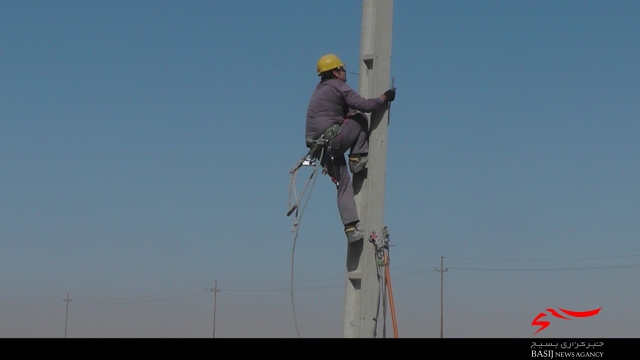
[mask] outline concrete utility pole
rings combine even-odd
[[[443,273],[448,271],[448,269],[444,268],[443,265],[443,257],[441,257],[440,271],[436,267],[435,271],[440,272],[440,314],[440,338],[443,338]]]
[[[367,169],[354,175],[353,182],[356,203],[361,222],[360,227],[366,235],[364,241],[349,244],[347,251],[344,322],[344,338],[374,338],[376,333],[379,305],[380,281],[374,247],[368,240],[369,235],[374,231],[381,236],[384,225],[383,220],[386,167],[388,112],[386,107],[373,112],[370,119],[369,157]],[[393,0],[363,0],[363,8],[360,53],[359,84],[359,94],[366,98],[378,97],[390,88],[390,67]]]
[[[221,291],[217,288],[217,280],[215,280],[214,284],[214,288],[210,289],[208,289],[214,293],[214,299],[213,318],[213,332],[212,337],[215,338],[216,322],[216,317],[217,297],[217,293]]]
[[[62,300],[66,302],[65,322],[65,327],[64,338],[67,338],[67,331],[68,313],[69,303],[71,300],[69,296],[69,293],[67,293],[66,299],[64,299]]]

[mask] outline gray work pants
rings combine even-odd
[[[350,149],[350,154],[363,154],[368,153],[368,120],[367,116],[361,113],[356,113],[348,116],[341,125],[341,131],[331,144],[331,155],[333,159],[327,153],[323,160],[323,163],[330,162],[327,167],[329,175],[335,183],[337,180],[337,204],[343,225],[359,221],[357,210],[354,197],[354,191],[345,156],[346,151]]]

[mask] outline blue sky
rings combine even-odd
[[[349,83],[357,90],[361,1],[28,1],[0,1],[0,317],[0,337],[64,337],[65,295],[70,293],[68,337],[211,337],[213,318],[213,282],[218,279],[216,337],[295,337],[289,289],[292,244],[291,219],[286,217],[289,170],[304,153],[304,118],[308,100],[317,80],[314,63],[325,53],[337,53],[347,64]],[[444,257],[444,337],[533,337],[532,319],[548,308],[577,310],[603,309],[596,317],[564,321],[553,317],[544,337],[638,337],[640,249],[640,155],[638,115],[640,111],[640,39],[638,29],[640,3],[633,1],[395,1],[391,68],[398,90],[389,128],[384,224],[391,230],[394,293],[400,337],[439,337],[440,257]],[[295,253],[296,315],[302,337],[341,337],[346,245],[335,203],[335,189],[327,177],[319,178],[303,221]]]

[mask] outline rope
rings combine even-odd
[[[298,326],[295,308],[294,293],[294,287],[295,249],[297,240],[299,233],[300,223],[311,196],[312,191],[316,181],[319,164],[320,162],[316,160],[314,168],[308,179],[300,196],[298,199],[296,188],[297,173],[302,166],[305,166],[305,161],[309,161],[309,167],[313,163],[314,159],[310,156],[311,150],[310,153],[302,157],[296,165],[290,170],[291,180],[289,190],[289,205],[290,209],[287,214],[289,217],[295,210],[295,216],[293,225],[291,231],[294,235],[292,247],[291,258],[290,294],[291,298],[293,317],[295,329],[298,337],[301,337]],[[302,208],[298,207],[305,197],[306,189],[310,189]],[[292,192],[294,200],[293,207],[291,202]],[[322,150],[320,159],[322,157],[323,152]]]
[[[386,288],[386,277],[382,276],[383,285],[380,289],[380,291],[382,299],[383,305],[382,303],[383,311],[383,338],[386,338],[387,315],[387,301],[386,295],[387,297]],[[381,269],[379,268],[385,265],[383,264],[379,264],[378,271]],[[380,260],[379,257],[378,260]]]
[[[393,330],[394,334],[394,338],[398,338],[398,331],[395,310],[390,273],[390,264],[388,252],[388,248],[385,251],[385,277],[388,293],[390,309],[391,313]]]
[[[375,234],[372,234],[372,242],[374,246],[378,265],[378,273],[383,266],[384,268],[383,284],[379,293],[381,294],[383,301],[383,338],[386,338],[387,308],[387,298],[389,299],[389,303],[391,314],[391,318],[394,334],[394,338],[399,338],[398,333],[393,296],[390,272],[389,245],[389,233],[386,225],[383,230],[383,238],[381,242],[379,242],[378,238]]]

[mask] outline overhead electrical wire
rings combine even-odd
[[[270,281],[238,281],[222,280],[228,285],[220,287],[221,291],[254,293],[261,292],[280,292],[291,291],[296,284],[295,291],[312,291],[343,287],[342,277],[331,277],[331,278],[291,281],[287,282],[283,281],[278,282]],[[106,297],[86,296],[81,293],[75,293],[74,301],[95,304],[133,304],[154,303],[198,296],[205,295],[206,291],[192,290],[214,282],[205,282],[179,289],[145,295],[114,297]],[[448,270],[473,271],[528,272],[571,271],[630,269],[640,268],[640,264],[620,264],[616,265],[601,265],[585,266],[540,268],[506,267],[463,267],[449,266]],[[545,261],[586,261],[631,258],[638,258],[640,255],[624,255],[620,256],[587,257],[579,258],[535,259],[478,258],[462,257],[448,257],[449,259],[491,261],[507,261],[522,262]],[[20,305],[0,303],[0,311],[19,311],[52,306],[58,303],[58,298]],[[397,279],[412,277],[435,272],[433,268],[397,273],[393,276]],[[247,284],[264,285],[268,288],[246,287],[248,288],[232,286],[235,284]],[[393,266],[393,270],[425,263],[431,260],[399,266]],[[291,285],[289,289],[277,286],[287,284]],[[330,282],[324,285],[316,283]],[[304,284],[310,286],[298,286]]]
[[[448,267],[449,270],[458,270],[481,271],[565,271],[588,270],[618,269],[621,268],[640,268],[640,264],[633,264],[631,265],[617,265],[603,266],[581,267],[555,268],[474,268],[452,267]]]
[[[476,260],[499,261],[523,261],[527,262],[534,261],[569,261],[592,260],[603,260],[607,259],[630,258],[636,258],[640,257],[640,255],[622,255],[618,256],[609,256],[593,257],[571,258],[543,258],[533,259],[515,258],[511,259],[507,258],[488,258],[466,257],[448,257],[448,259]]]

